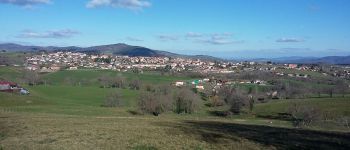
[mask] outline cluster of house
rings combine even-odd
[[[348,78],[349,80],[350,76],[350,70],[337,70],[333,72],[332,76],[337,77],[344,78]]]
[[[232,73],[234,68],[238,68],[236,66],[240,64],[234,64],[222,62],[218,64],[210,61],[203,61],[198,59],[180,58],[158,57],[133,57],[123,56],[101,55],[90,55],[82,53],[66,52],[56,52],[54,53],[44,54],[27,57],[25,67],[29,70],[37,70],[41,72],[54,72],[63,69],[74,70],[82,68],[105,69],[115,70],[120,71],[127,71],[131,69],[157,69],[168,68],[174,71],[181,71],[185,70],[206,73]]]
[[[247,61],[235,63],[226,61],[217,62],[205,60],[185,58],[155,57],[131,57],[127,56],[99,55],[92,55],[76,52],[57,52],[53,53],[44,53],[40,55],[36,55],[29,57],[27,57],[25,67],[29,70],[37,70],[41,72],[54,72],[63,69],[73,70],[82,69],[106,69],[120,71],[126,71],[134,69],[143,70],[148,69],[146,70],[167,69],[173,71],[190,71],[202,73],[232,73],[244,71],[268,71],[273,72],[277,75],[281,76],[285,76],[307,78],[310,76],[306,74],[285,74],[283,70],[297,70],[317,72],[323,72],[321,67],[317,65],[285,64],[260,63]],[[338,77],[350,78],[350,73],[349,69],[344,69],[344,71],[334,71],[333,74],[325,74]]]
[[[20,87],[17,83],[5,81],[0,81],[0,92],[6,92],[15,93],[19,93],[25,95],[31,94],[30,93],[27,89]]]
[[[199,90],[204,90],[205,88],[203,84],[207,82],[210,82],[211,80],[207,78],[203,79],[197,80],[188,81],[184,82],[186,81],[176,81],[174,84],[175,86],[180,87],[188,85],[192,85],[195,88]]]
[[[204,90],[205,88],[204,84],[211,83],[212,86],[209,86],[213,89],[211,90],[217,90],[226,85],[241,84],[252,84],[264,86],[267,85],[267,82],[262,80],[242,80],[238,81],[232,80],[224,80],[212,78],[213,79],[206,78],[202,79],[199,79],[187,81],[177,81],[172,84],[175,86],[180,87],[185,86],[189,86],[194,88],[198,90]]]
[[[307,74],[292,73],[288,73],[288,74],[281,72],[275,72],[276,75],[281,76],[295,77],[300,78],[308,78],[311,76]]]

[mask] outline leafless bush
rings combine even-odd
[[[163,95],[158,93],[152,92],[144,92],[140,94],[139,101],[138,105],[140,109],[143,113],[149,113],[154,115],[157,116],[162,113],[170,109],[171,103],[171,98],[167,95]]]
[[[210,103],[211,106],[214,107],[221,106],[225,105],[225,102],[224,101],[220,99],[220,97],[216,95],[217,96],[213,96],[209,97]]]
[[[200,97],[194,93],[194,92],[187,88],[182,88],[177,91],[176,91],[175,95],[174,104],[174,112],[179,114],[182,113],[192,113],[198,108],[198,104],[200,100]]]
[[[302,106],[301,104],[295,103],[288,107],[288,113],[291,114],[292,119],[293,121],[293,125],[296,127],[310,126],[311,124],[320,120],[321,118],[321,113],[320,109],[319,109],[314,106]]]
[[[350,129],[350,117],[344,116],[342,117],[340,117],[337,121],[341,126],[345,126],[346,128]]]
[[[144,90],[148,92],[155,92],[156,91],[154,86],[150,84],[146,84],[144,87]]]
[[[120,76],[118,76],[112,79],[112,87],[119,88],[126,88],[127,86],[127,81],[124,77]]]
[[[240,114],[243,107],[247,104],[248,100],[248,94],[244,93],[244,91],[237,88],[229,87],[223,87],[225,88],[221,88],[220,92],[219,90],[219,95],[221,99],[231,106],[230,111],[235,114]]]
[[[341,80],[337,80],[335,83],[335,91],[340,94],[343,96],[341,97],[345,97],[345,96],[349,91],[349,86],[346,82],[346,81]]]
[[[39,73],[35,71],[27,71],[29,70],[25,71],[23,75],[23,80],[29,85],[33,85],[31,86],[38,85],[41,81],[41,79]]]
[[[101,85],[101,87],[105,88],[110,87],[110,82],[111,84],[112,78],[110,76],[106,75],[103,75],[99,77],[98,80]]]
[[[122,95],[118,92],[113,92],[109,94],[106,98],[103,105],[101,106],[108,107],[117,107],[122,106]]]
[[[129,85],[130,89],[135,90],[140,90],[141,86],[141,81],[137,79],[134,80],[129,83]]]

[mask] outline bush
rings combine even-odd
[[[117,107],[122,106],[122,96],[121,94],[117,92],[112,92],[114,93],[110,93],[106,98],[103,105],[101,106],[106,107]]]
[[[345,126],[346,128],[350,129],[350,117],[342,116],[344,117],[340,117],[337,121],[341,126]]]
[[[170,109],[169,105],[170,106],[168,95],[163,95],[158,93],[152,92],[144,92],[140,94],[139,101],[138,105],[140,110],[144,113],[149,113],[154,115],[157,116],[162,113]]]
[[[123,88],[123,89],[127,87],[127,82],[126,78],[125,78],[121,76],[118,76],[114,78],[110,81],[112,82],[112,87],[119,88]]]
[[[310,126],[311,124],[320,120],[321,116],[322,113],[321,113],[320,109],[317,108],[313,106],[302,106],[299,104],[295,103],[288,107],[288,113],[291,114],[292,119],[293,121],[293,125],[296,127]]]
[[[235,114],[240,114],[242,109],[242,107],[246,105],[248,101],[248,95],[244,93],[244,91],[230,87],[224,87],[220,89],[219,94],[220,98],[228,104],[230,105],[230,111]]]
[[[200,100],[199,96],[194,93],[189,89],[185,88],[183,88],[176,91],[174,102],[174,112],[179,114],[182,113],[192,113],[198,108],[198,104]]]
[[[210,102],[210,106],[215,107],[219,106],[223,106],[225,103],[225,102],[221,100],[219,96],[211,96],[213,97],[209,97]]]
[[[141,81],[137,79],[134,80],[129,83],[129,85],[130,89],[135,90],[140,90],[141,86]]]
[[[185,88],[179,89],[173,92],[169,85],[161,85],[156,87],[152,86],[146,86],[146,91],[140,94],[139,101],[138,105],[140,110],[144,113],[149,113],[154,115],[157,116],[162,113],[167,111],[171,111],[171,110],[179,114],[182,113],[193,113],[196,109],[198,105],[199,100],[200,100],[199,96],[194,93],[189,89]]]

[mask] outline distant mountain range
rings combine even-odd
[[[279,63],[287,63],[304,64],[319,64],[321,63],[326,64],[330,64],[345,65],[350,64],[350,56],[336,56],[318,57],[303,57],[294,56],[290,57],[272,58],[268,59],[264,58],[258,59],[251,59],[250,61],[264,62],[269,61]]]
[[[27,46],[11,43],[3,43],[5,44],[0,44],[0,50],[5,50],[11,52],[26,52],[49,51],[53,51],[51,52],[60,51],[64,51],[83,52],[93,54],[110,54],[128,56],[134,57],[135,56],[153,57],[158,56],[162,56],[178,58],[190,58],[194,59],[211,60],[213,61],[222,59],[205,55],[185,55],[168,52],[166,51],[154,50],[147,48],[139,46],[133,46],[121,43],[118,44],[104,45],[88,47],[79,47],[73,46],[65,47],[45,46],[47,47],[41,46]]]
[[[133,46],[121,43],[118,44],[104,45],[88,47],[80,47],[72,46],[64,47],[46,46],[48,47],[40,46],[27,46],[11,43],[6,43],[4,44],[0,44],[0,50],[5,50],[11,52],[21,52],[19,51],[27,52],[32,51],[30,52],[45,51],[67,51],[82,52],[94,54],[109,54],[129,56],[143,56],[148,57],[163,56],[177,58],[187,58],[217,61],[224,60],[219,58],[206,55],[185,55],[173,53],[165,51],[155,50],[139,46]],[[291,57],[271,58],[249,59],[249,61],[265,62],[268,61],[279,63],[286,63],[309,64],[316,64],[320,63],[331,64],[340,64],[338,65],[346,64],[350,64],[350,56],[330,56],[318,58],[319,57],[300,57],[295,56]]]

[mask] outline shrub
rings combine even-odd
[[[112,84],[112,87],[119,88],[126,88],[127,86],[127,81],[124,77],[120,76],[119,76],[115,77],[115,78],[111,80]]]
[[[144,92],[140,94],[139,101],[138,105],[140,110],[144,113],[149,113],[154,115],[157,116],[162,113],[170,109],[169,105],[170,106],[168,95],[163,95],[158,93],[152,92]]]
[[[341,126],[345,126],[346,128],[350,129],[350,117],[342,116],[344,117],[340,117],[337,121]]]
[[[108,107],[117,107],[122,106],[122,96],[121,94],[117,92],[112,92],[114,93],[110,93],[106,98],[103,105],[101,106]]]
[[[134,80],[129,83],[129,85],[130,89],[135,90],[140,90],[141,86],[141,81],[137,79]]]
[[[215,107],[219,106],[223,106],[225,102],[220,99],[219,96],[213,96],[209,98],[211,103],[210,102],[210,106]]]
[[[242,107],[245,106],[248,100],[248,98],[247,94],[244,94],[244,92],[242,90],[233,88],[234,87],[223,87],[219,92],[220,98],[228,104],[230,105],[230,111],[235,114],[240,114],[241,112]]]
[[[194,93],[189,89],[186,88],[182,88],[177,91],[176,90],[175,97],[173,105],[174,103],[174,112],[179,113],[177,114],[184,113],[192,113],[197,109],[198,105],[198,104],[200,100],[199,96]]]
[[[320,120],[321,116],[322,113],[321,113],[320,109],[317,108],[313,106],[302,106],[299,104],[295,103],[288,107],[288,113],[290,113],[293,121],[293,125],[296,127],[310,126],[311,124]]]

